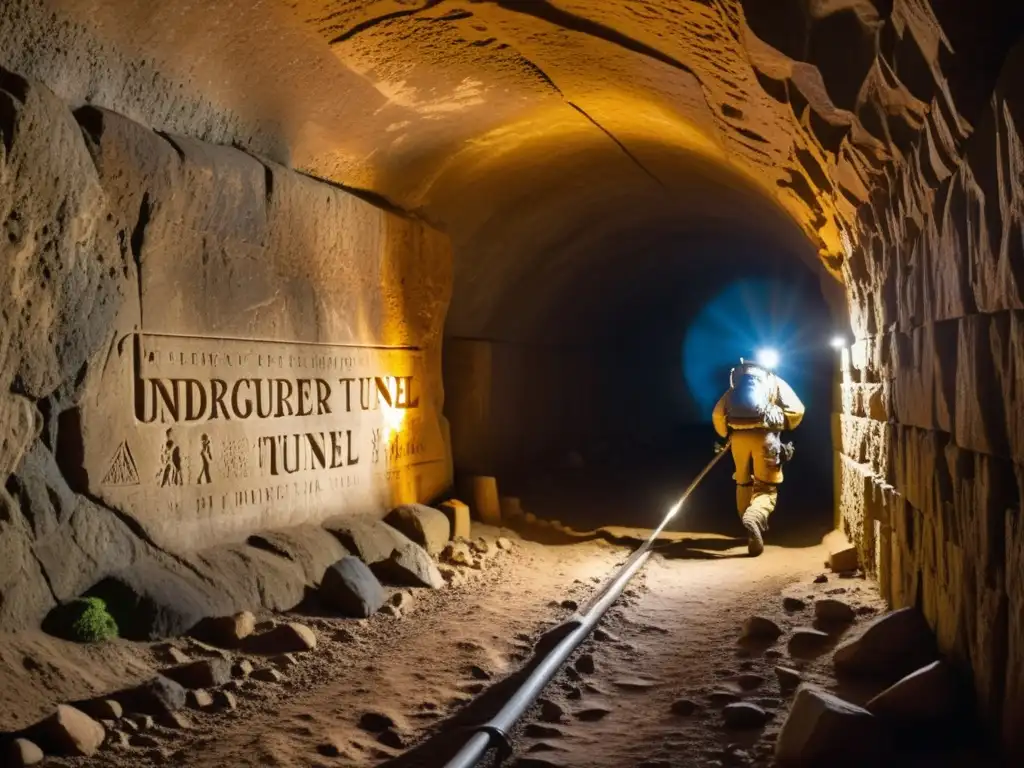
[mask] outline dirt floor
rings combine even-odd
[[[395,593],[403,604],[398,616],[379,614],[366,621],[311,615],[260,618],[301,621],[314,629],[319,645],[312,651],[275,662],[284,678],[277,682],[235,681],[229,684],[238,704],[234,711],[188,711],[184,729],[147,724],[142,734],[120,724],[125,743],[107,747],[91,759],[51,759],[48,766],[219,766],[442,766],[472,732],[468,727],[487,720],[499,707],[552,631],[583,607],[642,537],[642,530],[616,529],[597,537],[583,537],[544,525],[521,525],[516,532],[478,527],[473,532],[493,541],[501,533],[515,540],[511,552],[490,551],[482,570],[464,569],[461,582],[437,591],[409,590]],[[783,525],[760,558],[748,558],[728,493],[724,501],[704,498],[717,509],[687,509],[672,534],[587,641],[511,734],[513,752],[503,758],[492,752],[485,765],[625,767],[767,765],[791,697],[779,687],[776,665],[797,668],[805,679],[837,691],[827,651],[813,658],[791,659],[786,642],[793,628],[813,625],[813,600],[827,595],[847,601],[858,613],[852,626],[833,633],[831,646],[884,609],[870,581],[833,575],[817,584],[827,550],[805,525]],[[9,705],[4,715],[30,722],[57,702],[92,694],[139,679],[170,663],[168,644],[115,643],[89,650],[38,637],[0,643],[0,684],[21,696],[20,715]],[[764,726],[738,730],[724,725],[721,707],[729,700],[749,700],[770,716]],[[752,648],[739,643],[743,623],[754,614],[774,619],[786,633],[774,644]],[[548,517],[561,508],[563,519],[601,519],[603,512],[578,496],[576,507],[561,506],[549,496]],[[634,524],[649,525],[670,495],[670,483],[634,509]],[[173,645],[192,659],[220,652],[184,638]],[[953,765],[933,755],[916,762],[908,757],[901,765]],[[607,509],[630,502],[596,488]],[[862,702],[873,690],[841,690],[847,698]],[[784,610],[784,595],[805,601],[802,610]],[[717,520],[716,530],[706,533],[705,519]],[[268,659],[249,657],[256,667],[267,667]],[[798,519],[801,507],[794,504],[787,514]]]

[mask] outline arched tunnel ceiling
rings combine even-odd
[[[143,73],[152,67],[169,92],[201,93],[219,120],[173,96],[154,104],[92,60],[52,73],[54,82],[81,80],[77,90],[170,130],[206,120],[206,139],[246,142],[255,150],[337,183],[372,192],[439,225],[452,235],[457,254],[451,328],[458,333],[501,333],[500,318],[523,285],[539,291],[538,270],[564,282],[626,233],[650,228],[683,232],[688,226],[741,228],[796,253],[810,247],[833,276],[844,277],[844,259],[859,237],[858,210],[902,181],[899,170],[922,144],[936,167],[954,156],[970,128],[972,82],[1003,55],[1005,39],[981,45],[965,37],[993,27],[999,0],[982,0],[970,11],[977,24],[964,24],[959,4],[922,0],[305,0],[210,2],[197,9],[138,0],[39,0],[93,31]],[[14,49],[66,45],[62,26]],[[973,52],[969,62],[952,55],[959,49]]]

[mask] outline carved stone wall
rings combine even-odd
[[[847,279],[857,342],[844,359],[840,412],[834,419],[840,522],[860,548],[862,560],[879,578],[886,596],[894,605],[920,604],[944,646],[972,674],[982,712],[1013,754],[1024,751],[1024,580],[1024,527],[1020,521],[1024,459],[1024,247],[1021,213],[1024,199],[1024,96],[1018,86],[1024,73],[1024,45],[1018,44],[1005,59],[986,101],[978,100],[969,137],[947,123],[948,113],[937,104],[929,115],[928,131],[892,177],[886,194],[879,193],[860,212],[859,243],[849,260]]]
[[[443,417],[440,360],[441,331],[450,291],[450,248],[446,237],[414,220],[390,213],[338,188],[237,150],[155,131],[115,113],[90,106],[73,111],[43,84],[0,69],[0,214],[3,285],[11,287],[0,323],[2,359],[0,471],[6,479],[0,525],[0,632],[34,625],[55,602],[77,596],[104,576],[156,548],[178,553],[244,537],[253,531],[317,521],[338,514],[379,514],[398,502],[430,499],[450,485],[450,460]]]

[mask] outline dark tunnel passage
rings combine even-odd
[[[784,215],[747,181],[722,169],[696,151],[644,143],[629,157],[614,146],[590,146],[577,153],[545,154],[542,141],[519,147],[519,156],[459,187],[462,220],[480,224],[456,242],[454,291],[447,323],[443,360],[456,475],[495,475],[504,495],[519,496],[534,514],[585,530],[604,525],[654,526],[693,476],[715,453],[710,410],[727,387],[730,367],[764,347],[775,347],[783,358],[779,373],[797,389],[809,412],[794,438],[798,451],[780,504],[791,511],[777,515],[779,532],[807,544],[832,526],[831,413],[837,354],[828,341],[846,326],[834,301],[838,285]],[[739,533],[729,462],[723,462],[698,490],[676,526],[733,535]]]

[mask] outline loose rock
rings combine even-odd
[[[696,703],[689,699],[681,698],[673,702],[671,706],[671,713],[682,716],[688,716],[693,714],[698,708]]]
[[[829,578],[824,574],[820,574],[812,581],[816,584],[827,583]]]
[[[566,599],[559,604],[561,608],[574,611],[578,609],[578,603],[574,600]]]
[[[801,628],[794,630],[787,647],[791,656],[798,657],[808,657],[822,653],[830,641],[829,635],[821,631],[809,628]]]
[[[576,661],[574,664],[575,669],[582,674],[594,674],[596,667],[592,654],[582,654]]]
[[[121,702],[126,711],[150,715],[158,715],[179,710],[186,705],[186,690],[178,683],[163,676],[159,675],[153,679],[137,687],[126,692],[121,698]]]
[[[163,670],[161,675],[178,683],[187,689],[216,688],[231,679],[231,663],[223,659],[206,659],[184,665]]]
[[[760,687],[765,681],[763,676],[753,673],[741,674],[737,679],[737,682],[742,689],[748,691]]]
[[[820,621],[826,624],[843,624],[852,622],[855,618],[855,614],[853,608],[847,603],[841,600],[830,598],[816,600],[814,607],[816,618]]]
[[[239,679],[247,679],[254,669],[253,663],[246,659],[241,659],[232,665],[232,677]]]
[[[214,703],[213,696],[207,691],[201,690],[192,690],[187,693],[187,705],[194,709],[206,709],[211,707]]]
[[[739,697],[736,693],[724,690],[717,690],[711,692],[708,696],[709,702],[714,706],[721,707],[738,701]]]
[[[833,659],[837,672],[844,674],[857,674],[892,681],[897,680],[930,663],[938,658],[938,652],[934,638],[924,618],[916,609],[909,607],[883,615],[870,624],[861,636],[845,643],[836,649]]]
[[[442,552],[441,559],[454,565],[469,567],[473,565],[473,556],[468,545],[463,541],[453,541],[448,544]]]
[[[829,567],[833,572],[856,571],[859,565],[859,561],[857,551],[854,545],[833,551],[829,557]]]
[[[427,551],[430,555],[438,555],[443,549],[451,536],[451,525],[447,516],[440,510],[420,504],[410,504],[395,508],[384,518],[384,522],[390,525]]]
[[[953,720],[957,711],[957,691],[954,677],[947,665],[941,661],[936,661],[903,678],[870,700],[865,707],[872,714],[901,726],[916,726]]]
[[[59,755],[90,757],[103,745],[106,732],[101,724],[81,711],[70,705],[58,705],[56,713],[43,723],[39,731],[40,743],[47,752]]]
[[[470,510],[466,504],[458,500],[453,499],[442,503],[438,508],[448,518],[451,529],[451,535],[452,539],[469,538],[471,531]]]
[[[514,545],[512,541],[506,537],[501,536],[496,541],[496,547],[500,550],[507,551],[511,551]]]
[[[783,608],[787,611],[794,612],[803,610],[806,606],[806,602],[799,598],[788,596],[783,598]]]
[[[778,736],[775,753],[776,760],[784,766],[832,765],[841,757],[842,765],[879,765],[883,744],[881,729],[878,721],[868,711],[808,685],[802,685],[798,691],[791,709]]]
[[[564,715],[564,711],[561,706],[550,700],[546,699],[540,699],[540,716],[543,721],[551,723],[556,723],[561,721]]]
[[[788,667],[776,666],[775,671],[779,684],[780,689],[784,691],[793,690],[798,687],[802,680],[802,675],[798,671]]]
[[[752,616],[743,624],[742,639],[751,639],[773,641],[782,635],[782,630],[773,620],[760,616]]]
[[[385,583],[404,586],[424,587],[439,589],[444,585],[444,581],[437,567],[423,548],[410,541],[407,541],[394,549],[390,557],[371,565],[372,572]]]
[[[733,728],[754,728],[762,725],[768,720],[768,714],[761,708],[749,702],[739,702],[726,705],[723,710],[723,719],[726,726]]]
[[[123,708],[120,703],[112,699],[97,699],[76,704],[77,708],[84,712],[94,719],[101,721],[106,720],[115,721],[120,719],[123,715]]]
[[[322,579],[319,594],[324,603],[345,615],[357,618],[369,617],[378,611],[386,599],[385,591],[371,569],[357,557],[346,556],[329,567],[325,572]]]
[[[12,742],[7,750],[7,758],[5,764],[13,768],[26,768],[43,762],[44,758],[44,752],[33,742],[23,738],[17,738]]]
[[[215,646],[226,648],[236,648],[255,631],[256,623],[254,614],[248,611],[243,611],[233,615],[204,619],[193,631],[194,636]]]
[[[279,670],[272,667],[266,667],[255,670],[250,676],[250,679],[256,680],[261,682],[276,683],[283,681],[285,677]]]
[[[317,643],[315,635],[310,628],[300,623],[291,622],[279,625],[261,635],[256,635],[250,638],[247,644],[254,652],[268,655],[295,652],[302,652],[314,649]]]
[[[214,706],[218,709],[226,711],[234,711],[237,707],[237,700],[235,696],[232,692],[224,690],[215,691],[214,698]]]
[[[269,660],[271,664],[281,669],[285,669],[299,665],[297,660],[290,652],[273,657]]]

